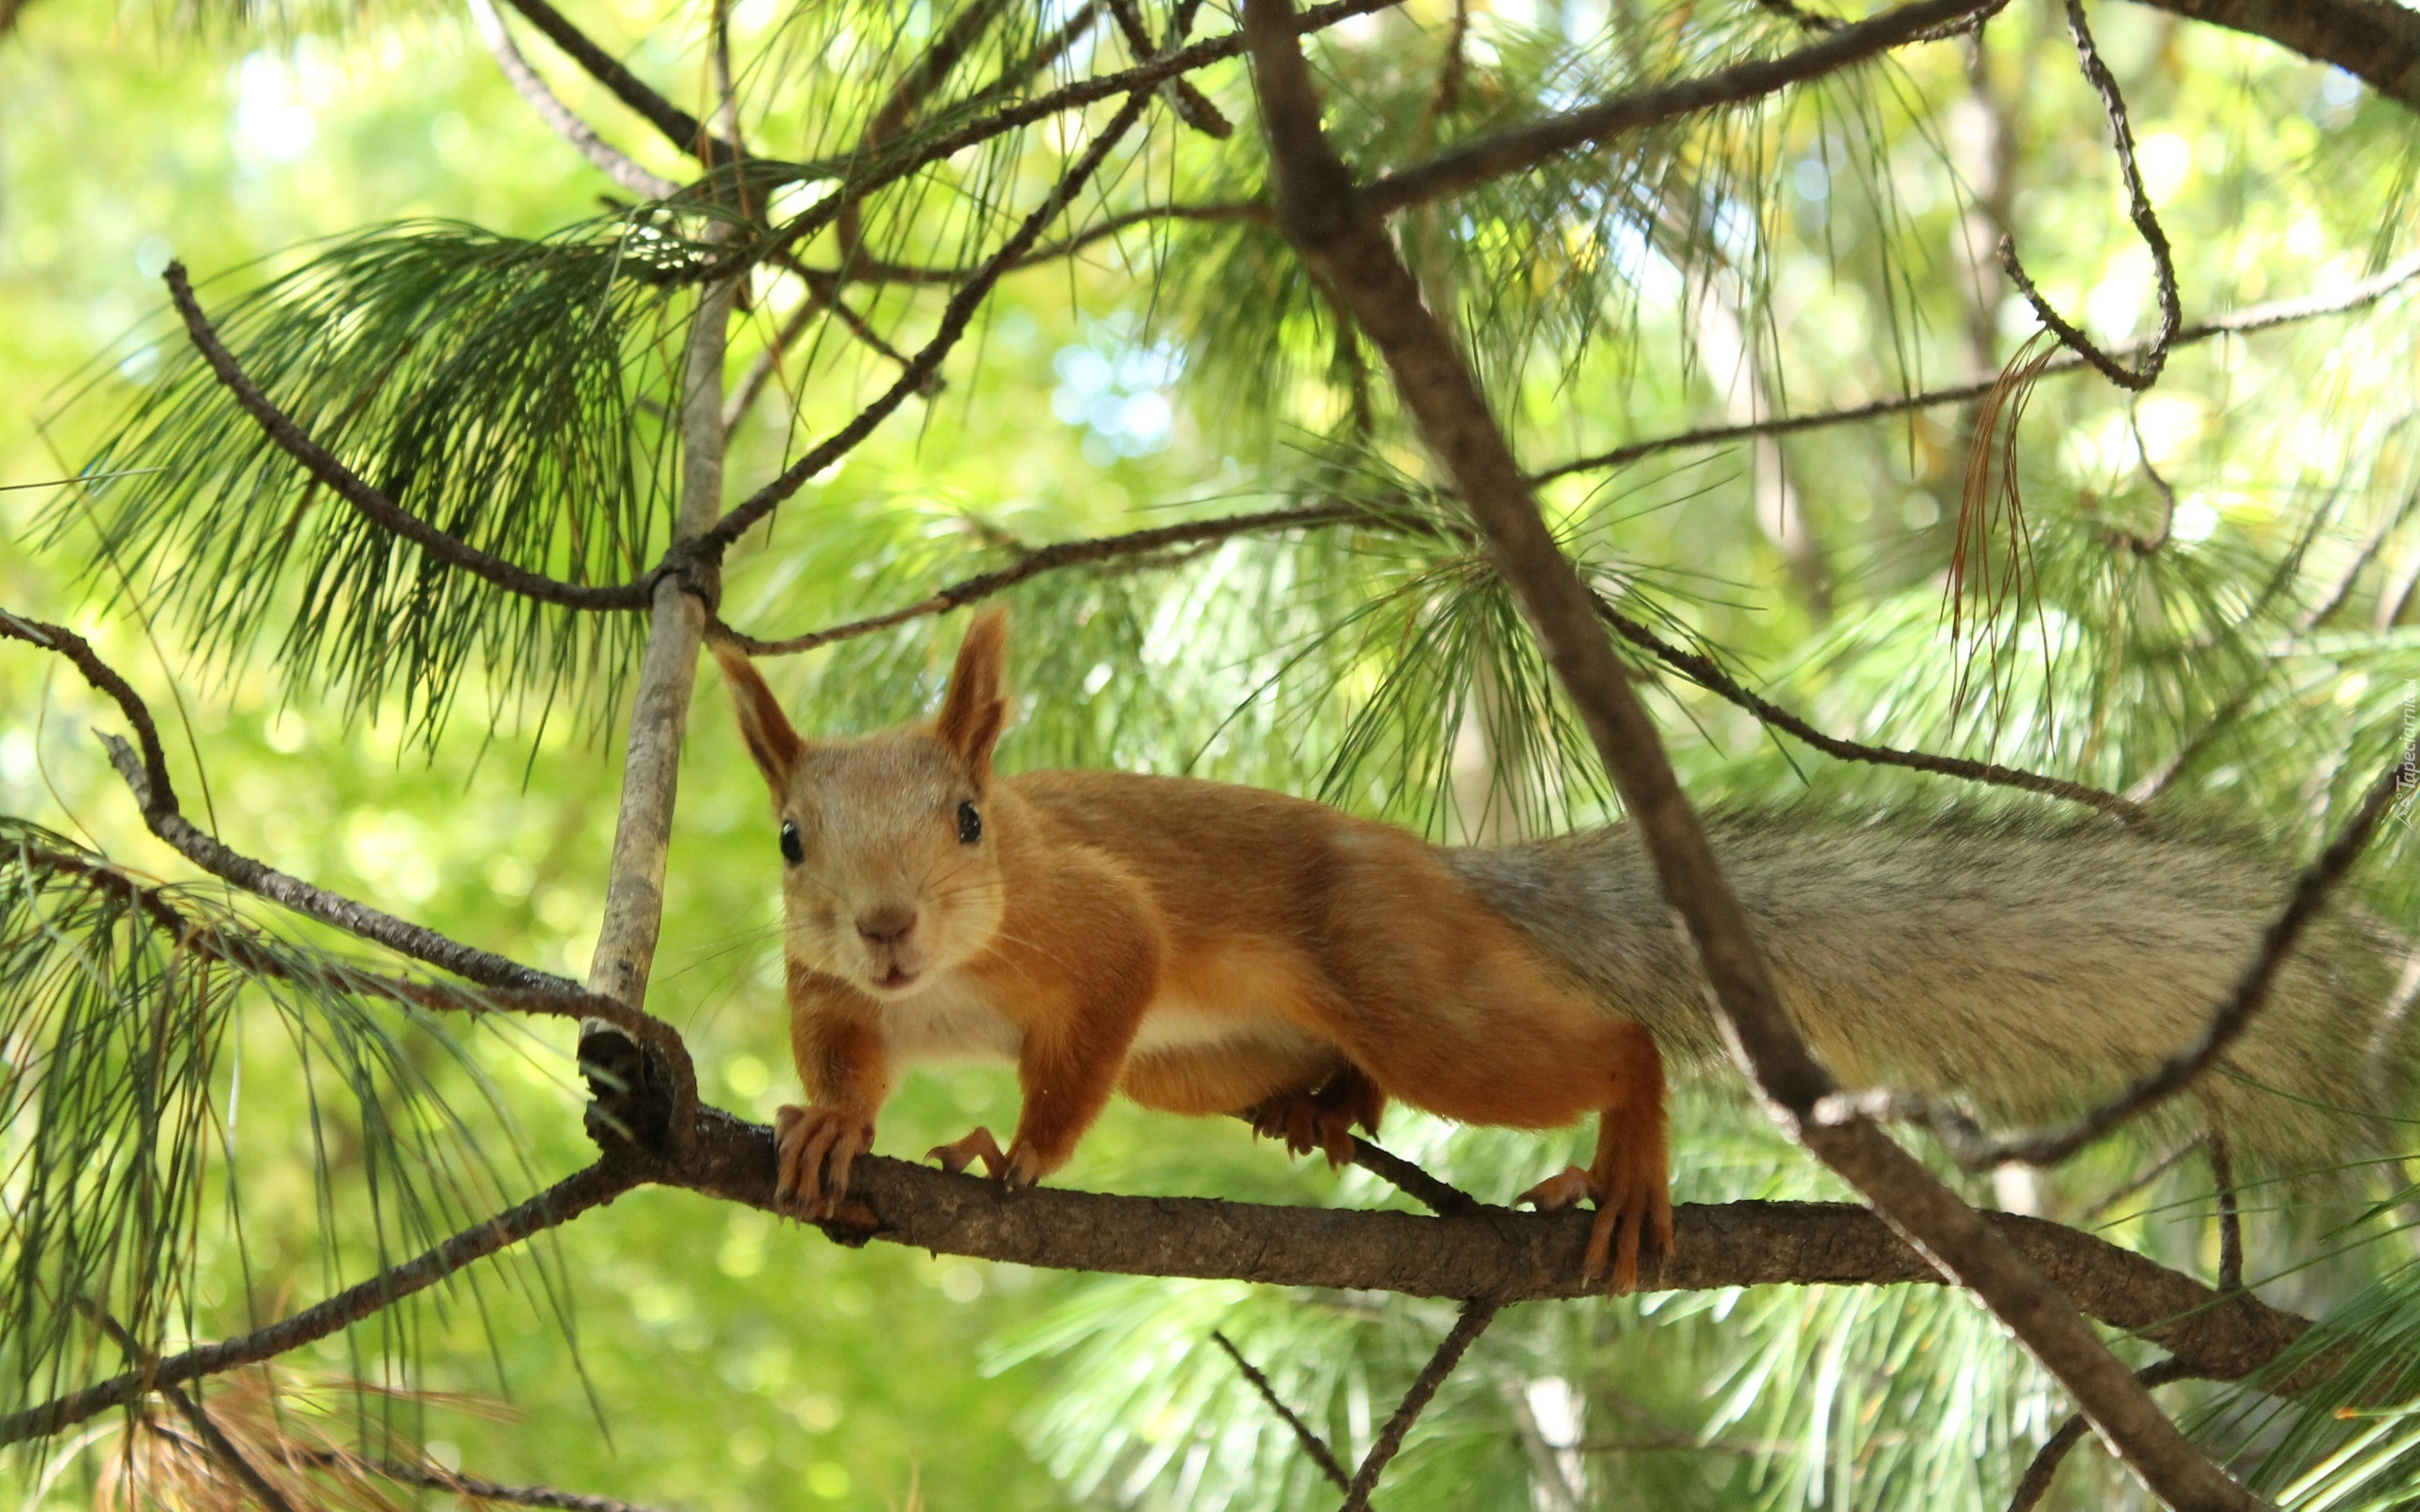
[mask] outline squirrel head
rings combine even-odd
[[[733,694],[745,743],[770,787],[783,876],[788,957],[882,999],[908,994],[986,948],[1000,926],[1004,896],[994,828],[988,822],[992,754],[1007,715],[1001,681],[1008,628],[1005,612],[994,610],[976,617],[961,644],[936,718],[856,740],[809,741],[800,738],[745,653],[718,641],[713,648]]]

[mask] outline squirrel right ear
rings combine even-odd
[[[992,751],[1005,725],[1006,707],[1002,687],[1008,628],[1007,611],[994,608],[976,616],[961,643],[935,727],[938,737],[962,760],[979,782],[988,779]]]
[[[752,755],[779,801],[805,747],[781,709],[775,697],[744,652],[728,643],[717,641],[710,646],[731,690],[743,736]]]

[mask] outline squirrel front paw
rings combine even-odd
[[[978,1126],[959,1140],[929,1150],[926,1159],[937,1160],[951,1174],[962,1174],[979,1159],[989,1175],[1012,1190],[1034,1185],[1059,1162],[1046,1162],[1026,1143],[1014,1140],[1005,1154],[987,1126]]]
[[[870,1150],[873,1135],[873,1118],[849,1108],[822,1106],[783,1106],[776,1111],[775,1124],[778,1156],[776,1205],[808,1220],[827,1220],[836,1216],[848,1189],[850,1168],[856,1157]]]

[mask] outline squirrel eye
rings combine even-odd
[[[797,827],[794,822],[785,820],[781,826],[779,837],[781,851],[786,863],[796,865],[803,861],[803,845]]]
[[[972,801],[962,801],[958,810],[958,822],[959,837],[962,844],[974,844],[979,841],[981,834],[981,821],[979,814]]]

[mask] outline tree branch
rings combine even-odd
[[[1502,1305],[1497,1301],[1476,1299],[1466,1301],[1455,1323],[1391,1416],[1360,1465],[1346,1494],[1340,1512],[1367,1512],[1372,1491],[1387,1465],[1399,1452],[1409,1431],[1472,1344],[1485,1331]]]
[[[2133,822],[2141,817],[2141,806],[2125,797],[2085,784],[2002,765],[1915,750],[1861,745],[1828,735],[1797,715],[1746,689],[1709,658],[1669,644],[1645,626],[1623,615],[1599,593],[1590,593],[1598,617],[1615,631],[1702,686],[1755,715],[1763,723],[1785,730],[1816,748],[1840,759],[1901,767],[2036,793],[2082,804]]]
[[[1983,1299],[2060,1381],[2155,1495],[2180,1507],[2250,1508],[2251,1499],[2186,1438],[2063,1296],[1980,1216],[1867,1119],[1830,1125],[1811,1115],[1835,1086],[1785,1015],[1767,965],[1595,612],[1584,585],[1555,541],[1466,361],[1423,300],[1374,206],[1364,199],[1322,133],[1319,99],[1288,21],[1289,0],[1247,0],[1245,13],[1281,225],[1315,273],[1327,278],[1384,357],[1427,447],[1449,475],[1605,764],[1712,987],[1720,1025],[1754,1082],[1798,1139],[1922,1243],[1927,1252]],[[1923,10],[1927,25],[1977,8],[1917,5],[1891,13],[1901,19]]]
[[[2083,1438],[2089,1425],[2081,1414],[2071,1414],[2040,1447],[2012,1495],[2007,1512],[2031,1512],[2046,1495],[2066,1457]],[[2151,1387],[2183,1380],[2199,1378],[2196,1373],[2173,1358],[2153,1364],[2135,1373],[2144,1386]]]
[[[1337,1489],[1350,1492],[1352,1483],[1324,1439],[1289,1407],[1277,1393],[1266,1375],[1252,1364],[1224,1333],[1213,1329],[1209,1337],[1224,1351],[1272,1411],[1286,1423],[1315,1465]]]
[[[170,902],[166,886],[144,884],[122,868],[103,859],[26,846],[0,850],[0,866],[12,859],[28,868],[73,878],[140,911],[182,949],[254,976],[299,982],[315,981],[352,994],[437,1011],[472,1012],[492,1009],[576,1020],[593,1016],[597,1004],[589,994],[491,988],[475,990],[390,976],[339,961],[319,962],[317,974],[282,957],[252,931],[201,923]]]
[[[602,919],[586,977],[589,992],[643,1008],[660,933],[664,885],[686,718],[702,636],[718,591],[718,568],[710,566],[702,583],[665,576],[654,585],[649,626],[625,738],[625,762]],[[684,343],[678,420],[682,473],[670,557],[697,546],[721,509],[726,436],[723,415],[728,329],[739,284],[725,280],[702,290]],[[693,1125],[698,1092],[686,1052],[648,1055],[601,1020],[582,1028],[577,1059],[595,1094],[588,1132],[603,1145],[614,1137],[653,1142],[668,1131],[676,1139]],[[719,563],[720,546],[690,558],[703,564]]]
[[[26,1411],[0,1418],[0,1446],[49,1435],[101,1412],[130,1403],[146,1393],[271,1358],[336,1332],[428,1287],[464,1266],[614,1199],[643,1178],[629,1165],[599,1161],[522,1203],[447,1240],[415,1259],[253,1333],[184,1351]]]
[[[178,1384],[164,1383],[158,1388],[194,1429],[203,1449],[216,1459],[270,1512],[297,1512],[290,1502],[228,1437],[199,1403]],[[106,1310],[89,1300],[79,1299],[82,1311],[117,1344],[134,1371],[146,1371],[147,1352],[123,1325]]]
[[[1167,219],[1210,222],[1240,222],[1261,225],[1273,225],[1273,213],[1260,200],[1232,201],[1150,206],[1116,215],[1082,232],[1037,249],[1018,260],[1009,271],[1021,270],[1056,261],[1138,225]],[[950,285],[964,282],[980,268],[951,268],[855,259],[844,269],[809,269],[810,275],[838,284],[844,280],[856,283]]]
[[[467,0],[476,30],[501,73],[523,100],[558,135],[615,183],[633,194],[651,200],[666,200],[680,192],[681,186],[654,174],[609,144],[552,92],[518,49],[503,18],[491,0]]]
[[[1776,58],[1741,62],[1695,78],[1652,87],[1476,139],[1421,163],[1382,175],[1361,191],[1361,204],[1369,213],[1381,215],[1529,169],[1562,153],[1703,112],[1746,103],[1859,63],[1899,46],[1922,41],[1944,26],[1991,6],[1995,0],[1921,0],[1827,33],[1821,41]]]
[[[2153,387],[2165,364],[2170,344],[2183,319],[2171,247],[2151,206],[2136,163],[2130,121],[2119,88],[2098,52],[2079,0],[2065,0],[2071,38],[2085,77],[2101,99],[2128,198],[2130,216],[2153,258],[2162,322],[2131,369],[2120,365],[2078,327],[2066,320],[2039,291],[2019,263],[2012,236],[2003,233],[1997,250],[2012,282],[2060,343],[2082,356],[2117,386],[2137,394]]]
[[[778,641],[759,640],[717,620],[714,633],[755,656],[794,654],[955,610],[1047,572],[1217,541],[1263,530],[1350,524],[1418,526],[1357,506],[1306,507],[1226,517],[1034,548],[1007,567],[960,580],[906,607]],[[1767,722],[1840,759],[1892,765],[2031,792],[2080,803],[2131,821],[2140,817],[2139,802],[2079,782],[1992,764],[1891,747],[1867,746],[1825,734],[1801,717],[1746,689],[1709,658],[1672,645],[1594,593],[1595,612],[1618,633],[1693,681]]]
[[[387,1458],[374,1460],[356,1459],[353,1462],[372,1473],[397,1483],[456,1495],[473,1503],[497,1503],[574,1512],[652,1512],[649,1508],[614,1498],[576,1493],[544,1486],[511,1486],[436,1466]]]
[[[1044,228],[1058,217],[1148,108],[1150,94],[1137,90],[1093,140],[1068,172],[985,265],[949,301],[935,334],[889,389],[846,424],[735,507],[697,541],[702,550],[717,555],[815,475],[846,455],[909,396],[923,389],[964,332],[1000,275],[1033,245]]]
[[[1339,505],[1296,507],[1154,527],[1115,536],[1062,542],[1032,549],[1008,566],[944,586],[927,597],[899,609],[776,641],[759,640],[717,622],[717,634],[753,656],[789,655],[890,628],[914,620],[946,613],[1052,571],[1129,556],[1216,541],[1253,532],[1321,525],[1370,518],[1368,511],[1357,506]]]
[[[874,1215],[872,1229],[834,1233],[850,1244],[873,1239],[940,1253],[1068,1271],[1241,1280],[1259,1284],[1512,1302],[1600,1297],[1602,1288],[1580,1276],[1591,1219],[1585,1212],[1526,1212],[1490,1206],[1448,1218],[1397,1211],[1288,1207],[1197,1198],[1117,1196],[1047,1186],[1007,1192],[996,1183],[886,1157],[865,1155],[853,1164],[849,1196]],[[2204,1282],[2087,1232],[2040,1219],[1995,1211],[1980,1218],[2100,1322],[2154,1343],[2216,1380],[2239,1380],[2272,1362],[2313,1325],[2252,1297],[2223,1297]],[[1642,1291],[1692,1291],[1759,1285],[1942,1284],[1942,1270],[1867,1209],[1851,1203],[1746,1201],[1676,1208],[1676,1248],[1658,1274],[1642,1276]],[[774,1195],[776,1154],[772,1130],[706,1107],[686,1153],[631,1156],[646,1178],[780,1215]],[[2325,1361],[2269,1389],[2290,1394],[2314,1386],[2331,1366]]]
[[[220,382],[276,445],[372,524],[418,545],[434,556],[508,590],[540,601],[586,610],[625,610],[645,606],[656,573],[614,586],[566,583],[522,568],[477,548],[419,519],[348,468],[279,409],[241,369],[198,304],[183,265],[171,261],[163,276],[193,343]]]
[[[1584,1212],[1525,1213],[1488,1206],[1450,1218],[1403,1212],[1269,1206],[1210,1199],[1117,1196],[1048,1187],[1008,1192],[993,1182],[870,1155],[854,1163],[849,1196],[872,1213],[873,1228],[834,1232],[851,1245],[873,1238],[928,1251],[1070,1271],[1239,1280],[1261,1284],[1514,1302],[1595,1297],[1600,1289],[1579,1278],[1590,1220]],[[777,1214],[773,1132],[707,1106],[682,1149],[629,1149],[409,1263],[265,1330],[162,1360],[158,1379],[177,1383],[262,1361],[327,1335],[475,1261],[649,1181]],[[2313,1325],[2245,1295],[2223,1297],[2204,1283],[2091,1234],[2042,1219],[1993,1212],[1982,1220],[2097,1319],[2157,1345],[2209,1380],[2238,1381],[2276,1360]],[[1940,1284],[1942,1271],[1870,1211],[1849,1203],[1737,1202],[1678,1208],[1676,1251],[1644,1289],[1682,1291],[1767,1285]],[[134,1400],[147,1385],[132,1372],[0,1421],[0,1445],[43,1435]],[[2335,1364],[2325,1357],[2266,1389],[2289,1395],[2317,1387]]]
[[[1005,132],[1117,95],[1155,90],[1161,82],[1242,54],[1244,34],[1237,31],[1183,47],[1131,68],[1084,79],[976,119],[930,138],[903,145],[898,155],[848,173],[837,190],[778,232],[772,251],[785,250],[834,223],[848,206],[924,167]],[[1294,22],[1305,36],[1400,4],[1402,0],[1332,0],[1302,13]],[[700,277],[722,277],[731,269],[719,266],[701,270]],[[843,170],[826,165],[821,172],[838,174]],[[739,257],[752,260],[759,254],[743,250]]]
[[[2384,0],[2136,0],[2148,7],[2263,39],[2310,59],[2339,67],[2407,108],[2420,112],[2420,13]]]
[[[1609,451],[1566,461],[1529,475],[1531,483],[1540,484],[1578,472],[1614,468],[1671,450],[1800,433],[1944,405],[1971,403],[1989,394],[2000,382],[1996,374],[1990,379],[1841,408],[1772,419],[1746,424],[1705,427],[1629,443]],[[2361,309],[2420,276],[2420,254],[2413,254],[2337,293],[2260,303],[2180,330],[2169,344],[2170,350],[2225,335],[2246,334]],[[2069,351],[2045,364],[2040,378],[2076,372],[2089,366],[2083,357]],[[2141,350],[2141,343],[2126,343],[2112,350],[2117,356],[2131,356]]]
[[[506,0],[583,71],[652,126],[673,146],[709,166],[737,163],[740,154],[734,145],[712,134],[701,120],[680,108],[643,81],[570,23],[545,0]]]
[[[1161,85],[1161,92],[1179,119],[1193,129],[1221,141],[1232,135],[1234,127],[1206,96],[1188,81],[1179,77]],[[1146,62],[1159,52],[1147,32],[1133,0],[1105,0],[1109,9],[1135,62]],[[1182,42],[1182,29],[1180,26],[1174,40]]]

